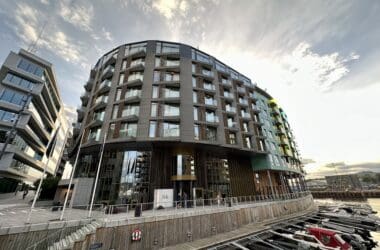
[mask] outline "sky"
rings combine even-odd
[[[332,172],[330,162],[343,167],[334,169],[335,173],[362,170],[380,171],[380,59],[380,1],[372,0],[295,1],[215,0],[132,0],[128,1],[116,0],[63,0],[59,1],[39,0],[0,1],[0,62],[4,61],[10,50],[17,51],[31,46],[42,33],[36,47],[36,54],[53,63],[64,103],[71,106],[79,106],[83,86],[89,76],[90,69],[104,53],[122,44],[142,40],[163,40],[185,43],[205,51],[247,76],[272,95],[286,112],[295,135],[302,156],[305,160],[309,178]]]

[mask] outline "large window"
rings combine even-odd
[[[180,114],[180,110],[178,105],[173,105],[165,104],[164,107],[164,116],[179,116]]]
[[[179,81],[180,79],[179,73],[173,72],[165,72],[164,82],[165,81]]]
[[[0,120],[2,121],[13,122],[15,119],[17,115],[16,113],[11,112],[0,109]]]
[[[193,49],[192,52],[192,59],[195,60],[211,64],[212,62],[212,58],[209,56],[199,51],[197,51]]]
[[[217,129],[213,127],[207,126],[206,129],[206,139],[209,141],[216,141],[217,139]]]
[[[158,98],[159,96],[159,87],[157,86],[153,86],[152,89],[152,98]]]
[[[137,123],[121,123],[121,124],[119,132],[119,137],[136,137],[137,131]]]
[[[200,126],[196,124],[195,126],[194,124],[194,139],[196,140],[200,140]]]
[[[125,117],[134,115],[138,116],[139,114],[139,105],[128,105],[126,106],[125,106],[122,112],[122,117]]]
[[[35,84],[34,82],[27,80],[13,74],[9,73],[8,72],[5,79],[10,82],[21,87],[28,89],[33,89],[33,88]]]
[[[101,128],[99,127],[95,127],[97,128],[92,128],[90,131],[88,138],[88,141],[98,141],[100,140]]]
[[[179,45],[175,44],[166,43],[158,42],[156,44],[156,54],[173,53],[179,53]]]
[[[23,103],[27,101],[27,96],[18,92],[8,89],[4,89],[2,93],[0,95],[0,100],[4,101],[18,105],[23,105]]]
[[[245,136],[245,146],[250,149],[252,148],[252,145],[251,138],[247,136],[246,138]]]
[[[158,104],[156,103],[152,103],[151,106],[151,117],[157,117],[158,113]]]
[[[128,82],[136,80],[140,80],[143,81],[143,76],[144,78],[143,72],[132,72],[128,77]]]
[[[219,122],[218,119],[218,118],[214,111],[207,111],[206,109],[206,121],[209,122],[215,123]]]
[[[149,130],[149,137],[154,138],[152,137],[156,137],[157,126],[157,122],[155,121],[150,121]]]
[[[179,137],[180,135],[180,129],[179,124],[175,123],[169,123],[165,122],[164,124],[163,122],[163,136],[166,137]]]
[[[118,105],[114,105],[112,113],[112,119],[116,119],[118,115],[119,106]]]
[[[126,56],[134,54],[138,52],[145,52],[146,50],[146,43],[137,43],[139,44],[128,45],[126,46],[125,51],[125,56]]]
[[[164,97],[167,98],[178,98],[180,96],[180,92],[178,88],[165,88],[164,91]]]
[[[105,110],[100,110],[102,111],[95,112],[93,116],[93,120],[98,120],[102,121],[104,120]]]
[[[212,105],[216,106],[217,105],[217,101],[212,97],[214,96],[206,95],[205,98],[205,104],[208,105]]]
[[[41,67],[24,59],[21,59],[17,67],[35,75],[39,77],[42,77],[44,72],[44,69]]]
[[[107,103],[108,101],[108,95],[101,95],[97,97],[95,101],[95,104],[98,104],[102,102]]]
[[[131,61],[130,67],[134,67],[140,65],[144,66],[145,64],[145,62],[143,58],[138,58]]]
[[[124,83],[124,77],[125,77],[124,73],[121,73],[119,77],[119,81],[118,84],[120,85]]]
[[[231,144],[235,145],[237,143],[236,140],[236,134],[232,132],[230,132],[229,135],[229,144]]]
[[[129,88],[125,94],[125,98],[137,97],[141,97],[141,89],[139,88],[130,88],[130,90]]]
[[[197,121],[198,119],[198,108],[196,107],[194,107],[193,111],[194,109],[193,113],[194,111],[194,120]]]
[[[194,103],[198,103],[198,95],[196,91],[193,91],[193,101]]]

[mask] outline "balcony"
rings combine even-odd
[[[109,91],[111,86],[111,81],[107,79],[103,81],[102,81],[97,91],[98,91],[98,94],[101,94]]]
[[[235,115],[236,112],[236,108],[234,107],[226,107],[226,112],[230,113],[234,113]]]
[[[225,86],[232,87],[232,85],[231,81],[226,79],[222,79],[221,82],[221,84]]]
[[[129,67],[128,66],[128,71],[130,72],[139,71],[143,71],[145,66],[145,62],[141,59],[142,60],[137,59],[137,60],[132,61]]]
[[[75,123],[73,126],[73,136],[76,137],[79,135],[81,127],[81,123]]]
[[[242,111],[241,116],[243,119],[250,119],[251,117],[251,115],[249,113],[243,112]]]
[[[218,117],[215,115],[207,115],[206,113],[206,122],[213,123],[218,123],[219,121]]]
[[[202,69],[202,72],[201,70],[202,75],[207,77],[212,78],[214,77],[214,73],[212,71],[204,69]]]
[[[78,122],[82,122],[84,117],[85,112],[85,108],[83,107],[79,107],[77,110],[78,118]]]
[[[205,105],[213,106],[217,106],[217,100],[213,99],[205,99]]]
[[[87,91],[91,91],[93,86],[93,83],[94,79],[89,79],[84,86],[84,87]]]
[[[234,97],[233,93],[228,92],[224,92],[223,95],[225,98],[234,99]]]
[[[104,63],[104,65],[115,64],[117,59],[117,53],[113,54],[112,56],[108,57]]]
[[[245,88],[241,87],[237,87],[237,91],[240,93],[246,93],[246,92]]]
[[[139,102],[141,98],[141,90],[130,90],[126,92],[125,97],[125,103],[132,103]]]
[[[82,94],[80,98],[82,102],[82,105],[85,106],[88,104],[89,98],[89,94],[90,93],[86,92]]]
[[[244,105],[247,106],[248,104],[248,100],[239,98],[238,104],[239,103],[240,105]]]
[[[103,71],[102,74],[102,78],[108,78],[112,77],[112,76],[114,72],[114,67],[112,65],[108,65]]]

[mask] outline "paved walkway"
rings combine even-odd
[[[201,239],[186,243],[176,245],[164,248],[161,249],[165,250],[185,250],[202,249],[207,248],[213,246],[217,244],[222,244],[231,241],[239,239],[250,235],[256,233],[269,229],[271,224],[275,224],[281,221],[290,219],[306,215],[311,213],[315,211],[315,208],[309,208],[311,209],[294,214],[286,216],[282,216],[281,218],[277,218],[270,220],[265,221],[261,223],[254,223],[243,226],[236,230],[228,232],[215,235],[211,237]]]

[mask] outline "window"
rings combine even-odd
[[[101,95],[97,97],[95,101],[95,104],[98,104],[102,102],[107,103],[108,101],[108,95]]]
[[[130,64],[130,67],[134,67],[139,65],[143,65],[144,67],[145,63],[145,62],[143,58],[138,58],[133,60],[132,60]]]
[[[197,51],[193,49],[192,52],[192,59],[195,60],[201,61],[207,63],[211,64],[212,62],[212,61],[211,57],[199,51]]]
[[[129,88],[125,94],[125,98],[140,97],[141,97],[141,89],[139,88]]]
[[[165,43],[157,42],[156,45],[156,54],[173,53],[179,53],[179,45],[175,44]]]
[[[44,72],[44,69],[41,67],[24,59],[21,59],[17,67],[35,75],[39,77],[42,77]]]
[[[158,82],[161,81],[160,76],[160,72],[158,71],[154,71],[154,82]]]
[[[210,82],[205,81],[204,84],[204,89],[211,90],[215,90],[215,86]]]
[[[119,101],[121,97],[121,94],[122,90],[121,89],[117,89],[116,96],[115,97],[115,101]]]
[[[177,59],[168,59],[163,62],[164,63],[163,66],[171,67],[175,67],[180,65],[180,61]]]
[[[213,98],[213,96],[206,95],[205,98],[205,104],[208,105],[212,105],[216,106],[217,105],[217,101]]]
[[[163,122],[163,136],[166,137],[179,137],[180,133],[180,131],[179,124],[173,123],[169,123],[165,122],[164,124]]]
[[[128,82],[136,80],[140,80],[143,81],[143,72],[132,72],[128,77]]]
[[[232,117],[228,117],[230,118],[227,118],[227,123],[228,127],[232,128],[235,127],[235,123],[233,118]]]
[[[245,137],[245,141],[246,147],[251,149],[252,147],[251,138],[249,137]]]
[[[243,131],[245,132],[249,132],[248,125],[248,123],[247,122],[243,122]]]
[[[180,92],[178,88],[165,88],[164,91],[164,97],[167,98],[178,98],[180,96]]]
[[[159,57],[155,57],[155,67],[160,67],[161,65],[161,58]]]
[[[8,72],[5,79],[15,85],[28,89],[33,89],[33,88],[36,83],[33,82],[22,78],[13,74],[9,73]]]
[[[204,68],[202,68],[202,74],[208,76],[212,77],[213,76],[213,72],[211,70]]]
[[[209,141],[216,141],[217,139],[217,132],[216,128],[207,126],[206,129],[206,139]]]
[[[123,60],[122,63],[122,65],[121,70],[125,70],[127,67],[127,60]]]
[[[97,120],[103,121],[104,120],[105,110],[100,110],[102,111],[94,112],[93,119],[94,121]]]
[[[100,140],[101,128],[99,127],[95,127],[97,128],[92,128],[90,131],[88,138],[89,141],[98,141]]]
[[[206,121],[209,122],[216,123],[218,122],[218,118],[215,113],[214,111],[206,111]]]
[[[231,144],[235,145],[236,143],[236,134],[231,132],[229,134],[229,144]]]
[[[114,105],[112,113],[112,119],[116,119],[118,115],[119,106],[118,105]]]
[[[151,117],[157,117],[158,105],[157,103],[152,103],[151,106]]]
[[[27,101],[27,96],[25,95],[9,89],[4,89],[2,93],[0,95],[0,100],[4,101],[18,105],[23,105],[23,103]]]
[[[179,106],[172,105],[166,104],[164,106],[164,116],[179,116],[180,112]]]
[[[217,61],[216,62],[216,68],[218,71],[227,72],[227,70],[226,66],[221,63]]]
[[[194,103],[198,103],[198,96],[196,91],[193,91],[193,101]]]
[[[197,87],[197,81],[196,77],[193,76],[192,79],[192,85],[193,87]]]
[[[16,119],[17,115],[16,113],[11,112],[0,109],[0,119],[1,121],[12,122]]]
[[[173,72],[165,72],[164,81],[179,81],[180,78],[179,73]]]
[[[124,83],[124,75],[125,77],[124,73],[121,73],[120,75],[118,84],[120,85]]]
[[[156,137],[157,123],[156,121],[150,121],[149,132],[149,137],[154,138],[152,137]]]
[[[192,66],[192,73],[196,73],[196,64],[193,63]]]
[[[197,121],[198,119],[198,108],[196,107],[194,107],[194,120]]]
[[[157,86],[153,86],[152,91],[152,98],[158,98],[159,96],[159,87]]]
[[[145,52],[146,50],[146,43],[137,43],[139,44],[135,44],[126,46],[125,51],[125,56],[131,55],[136,53],[139,52]]]
[[[121,124],[119,132],[119,137],[136,137],[137,131],[137,123],[121,123]]]
[[[137,105],[129,105],[125,106],[122,112],[122,117],[131,116],[133,115],[138,116],[139,114],[139,106]]]
[[[236,108],[231,106],[233,105],[230,103],[226,103],[226,111],[231,112],[236,112]]]
[[[108,132],[107,138],[110,139],[114,137],[115,125],[115,123],[111,123],[109,127]]]
[[[200,138],[200,129],[199,125],[195,124],[197,125],[194,125],[194,138],[195,140],[199,140]]]
[[[261,151],[265,151],[265,144],[263,140],[259,140],[259,150]]]

